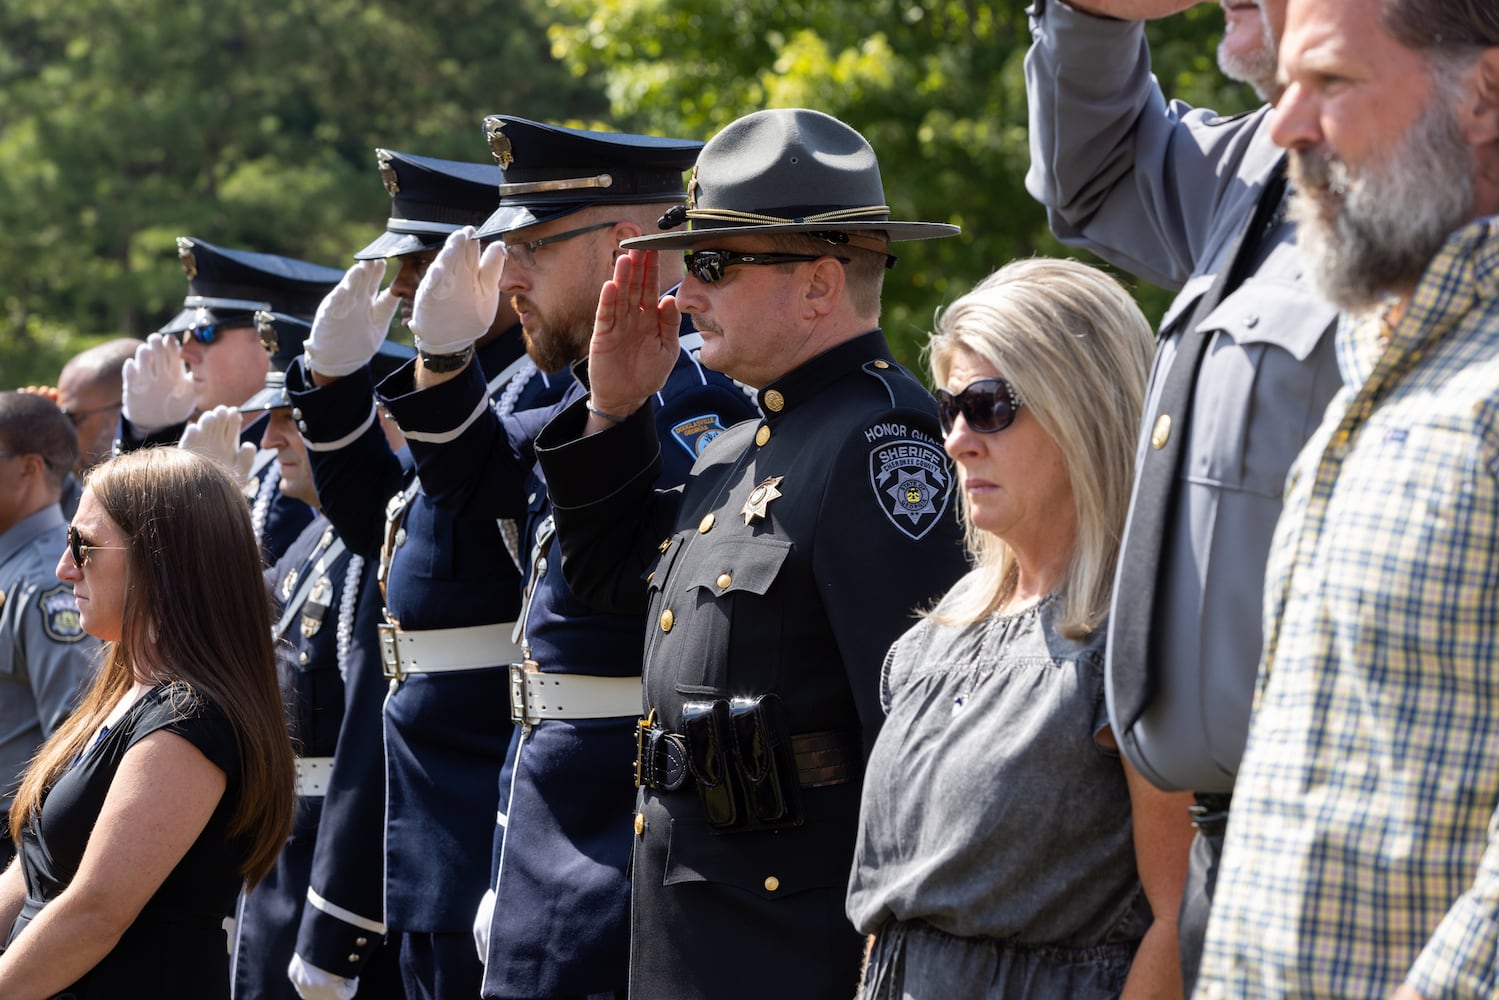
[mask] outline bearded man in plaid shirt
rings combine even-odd
[[[1491,0],[1291,0],[1279,67],[1284,89],[1271,134],[1291,152],[1292,208],[1306,265],[1321,292],[1346,310],[1337,345],[1344,386],[1292,469],[1267,573],[1266,636],[1256,705],[1237,789],[1196,997],[1466,998],[1499,996],[1499,411],[1499,124],[1499,5]]]

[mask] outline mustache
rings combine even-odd
[[[1298,190],[1311,193],[1323,193],[1342,198],[1350,192],[1353,186],[1353,178],[1346,164],[1342,159],[1321,150],[1310,149],[1290,151],[1290,175],[1293,184]]]

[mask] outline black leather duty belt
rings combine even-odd
[[[800,787],[811,788],[839,785],[856,779],[862,774],[863,756],[862,744],[856,734],[836,731],[815,731],[791,736],[790,741]],[[671,732],[642,719],[637,724],[636,786],[661,791],[675,791],[688,786],[693,775],[687,735]]]

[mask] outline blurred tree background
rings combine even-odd
[[[518,0],[500,4],[476,0],[222,0],[210,5],[180,5],[158,0],[5,0],[0,18],[0,388],[52,380],[68,355],[107,336],[146,334],[175,312],[186,288],[173,243],[178,234],[340,266],[381,227],[389,202],[373,165],[377,145],[453,159],[487,160],[480,119],[499,111],[572,125],[705,138],[739,115],[764,107],[808,105],[859,127],[878,151],[894,217],[959,223],[962,237],[900,245],[901,264],[887,279],[885,327],[902,360],[915,364],[935,310],[1014,256],[1063,253],[1022,184],[1028,163],[1022,60],[1029,41],[1023,5],[951,0]],[[1254,105],[1252,92],[1221,79],[1213,58],[1223,19],[1213,3],[1151,25],[1156,70],[1167,94],[1232,113]],[[1153,319],[1168,299],[1158,290],[1140,286],[1136,294]]]

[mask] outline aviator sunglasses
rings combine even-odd
[[[104,546],[85,543],[76,528],[70,524],[67,529],[67,543],[69,552],[76,568],[82,570],[88,559],[89,553],[96,549],[100,550],[111,549],[123,550],[125,546]]]
[[[951,433],[957,416],[961,414],[970,429],[979,433],[994,433],[1011,426],[1022,403],[1009,382],[1004,378],[993,377],[974,380],[956,395],[945,389],[936,390],[939,426],[945,436]]]
[[[833,255],[821,254],[764,253],[736,253],[729,250],[708,250],[684,251],[684,264],[687,271],[699,281],[710,284],[720,281],[729,267],[739,265],[772,265],[776,264],[809,262]],[[841,256],[834,258],[845,264],[850,263],[850,258]]]

